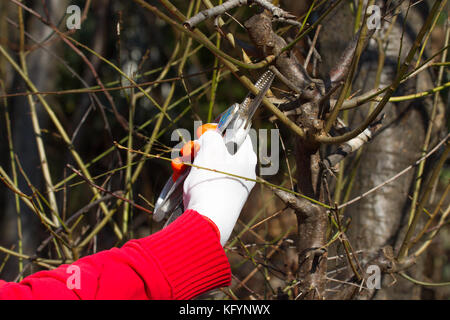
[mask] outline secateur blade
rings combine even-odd
[[[254,86],[260,91],[256,95],[250,92],[239,106],[237,111],[233,118],[228,124],[225,132],[224,139],[225,144],[230,154],[235,154],[246,138],[250,130],[252,119],[257,109],[261,104],[263,98],[269,89],[274,79],[274,74],[270,71],[266,71],[258,80]]]
[[[275,74],[268,70],[259,78],[255,85],[255,87],[260,90],[256,96],[252,93],[249,94],[242,104],[243,106],[240,112],[242,116],[246,118],[246,122],[245,127],[246,127],[250,124],[253,117],[257,109],[261,104],[264,97],[270,88],[275,76]],[[250,98],[250,103],[246,102]]]
[[[175,210],[182,204],[183,188],[184,181],[189,173],[189,168],[174,182],[172,176],[168,179],[156,202],[154,211],[153,215],[153,219],[158,222],[164,219],[167,213],[171,213]]]
[[[165,223],[163,227],[164,228],[170,224],[174,221],[184,213],[184,209],[182,204],[180,204],[172,213],[169,217]]]

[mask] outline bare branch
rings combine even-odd
[[[387,274],[393,275],[397,273],[401,273],[411,267],[416,263],[416,259],[414,256],[410,256],[399,262],[395,257],[393,248],[390,246],[385,246],[378,251],[377,255],[363,266],[362,270],[367,270],[367,267],[373,265],[379,267],[381,272]],[[362,286],[358,286],[356,287],[352,285],[345,287],[333,298],[340,300],[347,300],[355,297],[361,290]],[[371,274],[364,272],[362,276],[362,283],[365,283]],[[357,278],[353,277],[352,279],[348,280],[347,284],[355,284]],[[369,294],[372,290],[368,290],[365,294]]]
[[[313,215],[319,208],[315,205],[309,201],[303,198],[299,198],[292,194],[279,189],[272,189],[276,195],[289,207],[293,209],[297,214],[302,215]]]
[[[448,135],[442,140],[431,150],[424,156],[422,157],[413,164],[407,167],[403,170],[384,182],[378,185],[367,191],[361,195],[349,201],[338,206],[338,209],[341,209],[359,200],[382,187],[387,184],[393,181],[410,170],[418,165],[434,153],[439,150],[439,149],[443,144],[447,142],[450,136],[450,134],[446,134]]]
[[[312,41],[308,38],[309,46],[310,44],[310,49],[305,60],[303,67],[306,69],[313,54],[317,57],[320,62],[321,58],[320,55],[317,51],[316,48],[315,48],[318,37],[319,34],[322,27],[322,25],[318,25],[316,32]]]
[[[265,12],[259,14],[255,15],[245,22],[245,26],[247,29],[251,40],[258,50],[263,53],[264,56],[271,55],[275,55],[276,57],[275,64],[278,70],[283,74],[285,78],[289,80],[289,83],[299,91],[301,90],[302,95],[315,95],[304,89],[307,88],[312,82],[312,80],[302,66],[293,55],[286,53],[288,52],[280,53],[286,45],[286,41],[272,30],[272,21],[269,13]]]
[[[365,130],[375,119],[389,101],[392,95],[401,83],[401,81],[408,70],[411,63],[420,45],[437,13],[439,12],[440,2],[435,2],[425,22],[419,32],[403,63],[399,69],[395,78],[391,85],[387,89],[385,94],[382,99],[373,112],[372,111],[366,120],[361,123],[356,129],[341,136],[335,137],[321,136],[317,137],[317,142],[320,143],[332,144],[345,142],[355,137]]]
[[[268,10],[272,13],[274,19],[284,22],[296,25],[301,25],[298,21],[292,20],[295,16],[274,5],[268,1],[264,0],[229,0],[218,6],[200,12],[183,23],[185,27],[191,30],[197,26],[200,23],[209,18],[214,18],[221,15],[234,8],[246,5],[250,5],[254,3]]]
[[[371,124],[371,125],[358,136],[343,144],[333,153],[324,159],[323,163],[327,169],[331,170],[341,161],[350,154],[356,151],[364,144],[368,142],[372,139],[375,132],[381,128],[381,125],[384,118],[384,113],[380,119]]]

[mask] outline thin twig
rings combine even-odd
[[[68,164],[67,163],[67,167],[73,171],[90,185],[105,193],[109,194],[121,200],[126,202],[139,209],[149,214],[152,214],[153,212],[137,204],[130,200],[123,197],[119,194],[116,192],[112,192],[103,188],[103,187],[97,185],[87,178],[79,171],[75,169],[72,165]]]
[[[410,170],[415,167],[419,164],[437,151],[438,151],[441,146],[445,143],[446,143],[450,136],[450,134],[446,134],[448,135],[442,140],[432,149],[424,156],[419,159],[413,164],[407,167],[395,175],[384,182],[374,187],[357,197],[349,201],[338,206],[338,209],[341,209],[360,200],[370,194],[381,188],[387,184],[393,181]]]

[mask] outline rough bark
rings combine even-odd
[[[429,99],[424,99],[417,102],[389,103],[385,108],[386,119],[384,127],[373,142],[367,145],[362,155],[351,198],[383,182],[419,158],[426,130],[425,125],[431,104]],[[348,234],[355,250],[364,250],[362,261],[363,265],[375,257],[379,249],[387,245],[397,248],[401,239],[402,228],[407,223],[410,201],[408,197],[412,187],[415,172],[409,172],[372,195],[362,199],[348,208],[346,215],[352,219]],[[328,70],[326,64],[332,64],[336,57],[334,50],[351,38],[353,22],[347,6],[342,6],[336,16],[324,21],[323,37],[319,40],[321,54],[325,63],[324,72]],[[384,87],[392,82],[397,70],[397,62],[407,3],[407,0],[402,7],[399,17],[389,36],[385,62],[381,75],[379,87]],[[360,70],[354,83],[353,91],[360,90],[366,92],[374,88],[378,62],[378,50],[376,41],[371,41],[361,60]],[[372,291],[372,297],[380,299],[413,298],[420,298],[420,290],[406,280],[400,279],[396,285],[388,288],[387,284],[392,282],[392,278],[386,277],[381,290]],[[426,5],[422,3],[410,9],[403,39],[402,60],[410,48],[418,30],[422,26],[426,12]],[[433,86],[429,74],[426,72],[417,79],[415,78],[401,86],[395,95],[402,95],[419,91],[425,87],[429,88]],[[369,104],[360,108],[351,119],[350,127],[359,124],[368,113]],[[420,273],[421,267],[420,261],[414,269],[416,273]],[[386,31],[387,25],[382,28],[381,35]],[[342,26],[342,21],[346,21],[347,26]],[[335,30],[343,30],[336,34]]]
[[[262,12],[249,19],[245,24],[254,45],[265,55],[273,54],[278,55],[275,64],[279,71],[296,87],[301,91],[301,99],[297,100],[298,106],[302,104],[302,112],[295,122],[303,128],[309,137],[317,133],[322,129],[323,125],[318,119],[319,108],[315,102],[322,96],[323,89],[309,77],[294,55],[286,52],[280,54],[282,48],[287,45],[285,40],[273,32],[270,12]],[[297,247],[299,263],[297,278],[302,280],[299,287],[301,299],[320,299],[324,298],[326,265],[326,251],[322,249],[326,242],[326,231],[328,223],[327,213],[324,208],[311,205],[307,208],[296,208],[298,224],[298,234],[299,238]],[[323,193],[318,182],[320,173],[319,162],[319,146],[311,142],[311,139],[304,139],[296,138],[296,152],[298,187],[299,192],[319,200],[323,199]]]

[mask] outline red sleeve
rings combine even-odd
[[[218,237],[216,228],[196,211],[188,210],[177,220],[161,231],[142,239],[129,241],[121,248],[115,248],[82,258],[70,265],[63,265],[54,270],[37,272],[18,283],[8,283],[0,280],[0,299],[189,299],[217,287],[230,285],[231,273],[229,263]]]

